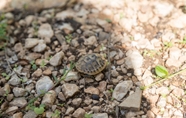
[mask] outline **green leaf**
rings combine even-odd
[[[164,78],[168,76],[169,75],[168,71],[164,66],[158,65],[155,67],[155,71],[156,75],[162,78]]]
[[[44,107],[38,107],[40,108],[36,107],[35,106],[34,111],[35,113],[39,115],[42,114],[43,114],[44,110],[45,110]]]

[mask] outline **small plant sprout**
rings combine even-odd
[[[109,19],[104,19],[109,23],[113,22]]]
[[[103,43],[100,48],[100,51],[102,51],[106,50],[106,48]]]
[[[5,73],[2,73],[2,76],[5,77],[6,80],[9,80],[10,77],[11,76]]]
[[[174,74],[169,74],[168,70],[163,66],[159,65],[158,64],[155,68],[155,70],[156,78],[160,78],[160,79],[151,84],[150,85],[141,87],[142,90],[146,89],[152,86],[164,81],[169,79],[185,71],[186,71],[186,68],[177,72],[173,73]]]
[[[111,93],[113,93],[114,90],[112,88],[108,91]]]
[[[85,113],[84,118],[92,118],[93,114],[91,114]]]
[[[43,59],[40,65],[41,68],[44,68],[46,65],[46,63]]]
[[[67,44],[68,42],[68,45],[71,41],[73,37],[70,33],[69,35],[65,36]]]
[[[35,70],[37,69],[37,65],[36,65],[34,60],[30,62],[32,69]]]
[[[53,118],[60,118],[60,111],[56,109],[52,115]]]
[[[173,45],[173,43],[171,42],[164,42],[164,48],[165,50],[172,47]]]
[[[120,13],[120,19],[124,18],[124,14],[122,13]]]
[[[39,107],[35,107],[34,110],[35,113],[39,115],[44,113],[45,109],[44,110],[45,105],[43,104],[42,103]]]
[[[186,37],[185,35],[182,41],[179,42],[182,44],[186,44]]]

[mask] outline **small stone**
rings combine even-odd
[[[72,116],[75,118],[84,118],[85,112],[85,110],[81,108],[78,108],[73,114]]]
[[[52,70],[51,72],[50,68],[47,68],[47,69],[43,71],[43,74],[47,76],[52,74]]]
[[[36,88],[37,94],[43,94],[41,93],[46,92],[54,86],[54,84],[52,80],[49,78],[51,77],[45,76],[41,77],[36,83]]]
[[[117,70],[113,69],[115,70],[111,70],[111,74],[114,78],[115,77],[119,76],[119,72],[118,74]]]
[[[99,113],[101,108],[99,107],[101,106],[94,106],[90,109],[95,113]]]
[[[42,69],[38,68],[35,72],[33,72],[32,76],[35,77],[40,77],[42,74]]]
[[[93,114],[92,118],[109,118],[107,113],[95,113],[97,114]]]
[[[137,114],[135,112],[129,111],[130,112],[126,113],[125,117],[128,118],[132,118],[136,116]]]
[[[72,104],[76,106],[77,108],[82,102],[82,98],[76,98],[72,100]]]
[[[20,97],[18,98],[14,98],[13,101],[12,101],[8,104],[12,106],[22,107],[27,104],[27,102],[25,98],[24,97]]]
[[[11,78],[8,82],[9,84],[15,86],[20,84],[21,82],[20,78],[15,74],[14,73],[11,77]]]
[[[58,98],[63,101],[66,101],[66,99],[63,93],[61,92],[58,93]]]
[[[40,36],[42,38],[51,38],[54,34],[54,33],[52,29],[50,24],[46,23],[47,24],[43,24],[39,27],[38,36]]]
[[[43,52],[46,48],[47,47],[43,40],[40,40],[39,42],[33,49],[34,52]]]
[[[103,73],[99,73],[101,74],[96,75],[95,79],[96,81],[100,81],[104,78],[104,74]]]
[[[56,66],[60,65],[63,57],[64,57],[64,53],[62,51],[57,53],[49,60],[51,61],[49,61],[52,66]]]
[[[66,98],[72,97],[75,93],[79,92],[79,88],[76,84],[72,84],[66,83],[62,85],[62,90]]]
[[[91,86],[86,89],[84,89],[84,92],[87,93],[99,95],[99,90],[96,88]]]
[[[35,17],[36,16],[30,15],[28,15],[25,19],[25,21],[28,27],[30,24],[31,24]]]
[[[156,94],[161,95],[168,95],[169,93],[168,87],[162,87],[164,86],[157,88],[156,90]]]
[[[18,107],[16,106],[10,106],[12,107],[8,107],[8,108],[5,112],[5,113],[9,113],[14,111],[14,113],[16,109],[17,111]]]
[[[156,105],[161,108],[165,107],[166,105],[166,98],[162,96],[161,95]]]
[[[105,81],[101,81],[100,83],[99,81],[99,86],[96,88],[98,88],[100,92],[104,92],[106,90],[107,82]]]
[[[121,65],[124,64],[125,60],[124,58],[121,59],[116,62],[117,65]]]
[[[136,88],[136,91],[132,94],[127,97],[119,106],[120,107],[124,109],[129,109],[136,110],[136,111],[140,110],[140,107],[142,95],[142,90],[141,92],[140,88]]]
[[[48,64],[49,61],[46,59],[37,59],[35,62],[35,64],[40,66]]]
[[[182,63],[181,62],[177,60],[172,58],[168,58],[166,61],[166,66],[169,67],[173,66],[178,68],[179,67],[180,67]],[[176,62],[176,63],[175,64],[175,62]]]
[[[13,88],[13,92],[16,98],[17,97],[25,96],[27,93],[26,89],[15,87]]]
[[[68,81],[66,82],[70,81],[74,80],[76,80],[74,81],[79,80],[78,72],[76,72],[70,71],[67,75],[65,79],[65,81]]]
[[[124,81],[116,85],[116,86],[113,92],[112,97],[116,99],[117,100],[121,100],[127,93],[133,85],[133,82],[130,80],[126,81]]]
[[[74,109],[73,107],[68,107],[65,114],[67,114],[68,115],[73,113]]]
[[[105,32],[99,32],[99,36],[98,39],[102,41],[105,40],[109,40],[107,39],[111,36],[107,33]]]
[[[7,96],[7,100],[10,101],[14,98],[14,95],[12,94],[8,94]]]
[[[171,47],[169,50],[169,56],[170,58],[178,60],[181,55],[181,50],[179,48],[175,47]]]
[[[22,118],[23,117],[23,113],[22,112],[18,112],[18,113],[13,114],[12,118]]]
[[[25,48],[32,48],[38,44],[39,43],[39,39],[35,38],[27,38],[25,41]]]
[[[24,118],[36,118],[37,116],[37,115],[33,110],[29,110],[28,113],[27,111],[23,117]]]
[[[62,20],[63,20],[68,17],[72,17],[76,16],[73,10],[69,9],[58,13],[57,13],[55,17],[57,18],[55,19]]]
[[[91,98],[94,100],[99,100],[100,96],[99,98],[99,95],[95,94],[92,94]]]
[[[84,45],[91,46],[97,44],[97,40],[95,36],[92,36],[86,39],[84,39]]]
[[[53,104],[56,99],[56,92],[53,90],[49,90],[51,91],[47,91],[49,92],[45,94],[41,103],[49,106],[53,105]]]
[[[16,43],[14,46],[14,51],[17,52],[21,52],[23,49],[22,43]]]
[[[155,6],[155,7],[154,11],[156,15],[160,17],[164,17],[171,13],[171,11],[172,11],[174,7],[173,4],[171,4],[167,2],[161,2],[161,5],[160,2],[156,2],[154,6]],[[161,11],[163,10],[161,9],[167,9],[165,10]]]
[[[122,27],[128,31],[129,33],[131,30],[133,25],[133,21],[131,19],[127,18],[124,18],[120,19],[119,23],[121,26]]]

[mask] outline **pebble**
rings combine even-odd
[[[100,81],[104,78],[104,74],[102,73],[98,73],[100,74],[96,75],[95,79],[96,81]]]
[[[18,109],[18,107],[16,106],[11,106],[7,108],[5,112],[5,113],[9,113]]]
[[[41,103],[49,106],[53,105],[53,104],[56,99],[56,92],[53,90],[48,91],[46,94],[45,94]]]
[[[116,85],[116,87],[115,87],[113,92],[112,97],[119,101],[120,100],[124,97],[133,85],[133,82],[130,80],[126,81],[124,81]]]
[[[53,66],[57,66],[60,65],[62,60],[64,56],[64,54],[62,51],[57,53],[50,59],[49,63]]]
[[[156,15],[160,17],[164,17],[170,14],[173,9],[174,8],[172,4],[165,2],[163,2],[159,3],[161,2],[157,2],[155,3],[155,7],[154,11]],[[166,9],[167,10],[162,10],[162,9]]]
[[[98,88],[100,92],[104,92],[106,90],[107,82],[105,81],[101,81],[100,83],[99,81],[99,86],[96,88]]]
[[[26,113],[23,117],[24,118],[36,118],[37,116],[37,114],[32,110],[30,110],[27,112]]]
[[[25,21],[28,27],[30,24],[31,24],[35,17],[36,16],[31,15],[27,15],[29,16],[26,16]]]
[[[84,89],[84,92],[87,93],[99,95],[99,90],[96,88],[92,86],[91,86],[86,89]]]
[[[95,94],[92,94],[91,98],[94,100],[99,100],[100,96],[99,98],[99,95]]]
[[[46,47],[47,47],[45,43],[44,44],[44,40],[40,40],[39,42],[33,49],[34,52],[41,52],[45,51]]]
[[[38,68],[37,70],[33,72],[32,76],[35,77],[40,77],[42,74],[42,69]]]
[[[11,77],[11,78],[8,82],[9,84],[15,86],[20,84],[21,82],[20,78],[15,74],[14,73]]]
[[[82,98],[76,98],[72,100],[72,104],[76,106],[77,108],[82,102]]]
[[[92,118],[109,118],[107,113],[96,113],[94,114],[93,114]]]
[[[52,70],[51,72],[50,68],[47,68],[47,69],[43,71],[43,75],[44,75],[48,76],[52,74]]]
[[[38,36],[42,38],[51,38],[54,34],[54,33],[50,24],[46,23],[44,24],[42,24],[39,28],[38,32]]]
[[[76,84],[72,84],[66,83],[62,85],[62,90],[66,98],[72,97],[72,96],[78,92],[79,92],[79,88]]]
[[[120,75],[119,74],[115,69],[110,71],[112,72],[111,73],[112,77],[116,77]]]
[[[75,111],[72,116],[75,118],[84,118],[85,112],[85,110],[81,108],[79,108],[76,110]]]
[[[95,113],[99,113],[101,108],[100,106],[94,106],[90,109]]]
[[[67,114],[68,115],[73,113],[74,112],[74,108],[72,107],[68,107],[65,114]]]
[[[67,75],[65,79],[66,82],[74,80],[74,81],[79,80],[79,77],[78,72],[70,71]]]
[[[63,101],[66,101],[66,99],[63,93],[61,92],[58,93],[58,98]]]
[[[131,19],[127,18],[123,18],[121,19],[120,19],[119,23],[121,26],[122,27],[129,32],[131,31],[133,25],[133,21]]]
[[[184,28],[186,25],[186,16],[182,14],[178,14],[176,13],[170,21],[171,22],[168,22],[169,25],[174,28]]]
[[[18,113],[13,114],[12,118],[23,118],[23,113],[22,112],[18,112]]]
[[[46,92],[54,86],[54,84],[52,80],[51,80],[49,76],[44,76],[40,78],[36,83],[36,88],[37,94],[43,94],[41,93]]]
[[[169,94],[169,90],[168,87],[162,87],[164,86],[157,88],[156,90],[156,94],[161,95],[168,95]]]
[[[175,59],[178,60],[181,55],[181,50],[179,48],[175,47],[171,47],[169,50],[169,58]]]
[[[39,43],[39,39],[35,38],[27,38],[25,41],[25,48],[29,48],[27,49],[32,48],[35,46]]]
[[[141,110],[140,109],[141,102],[142,96],[142,90],[141,92],[140,88],[136,88],[136,91],[132,94],[127,97],[127,98],[118,106],[124,109],[129,109],[137,111]]]
[[[26,97],[17,97],[19,98],[15,98],[8,104],[12,106],[22,107],[27,104],[27,102],[25,98]]]
[[[66,10],[58,13],[57,13],[55,17],[57,18],[55,19],[62,20],[63,20],[68,17],[72,17],[76,16],[76,15],[73,10],[69,9]]]
[[[16,43],[14,46],[15,53],[16,52],[21,52],[23,49],[23,47],[21,43]]]
[[[14,96],[17,97],[25,96],[27,93],[26,89],[15,87],[13,89]]]
[[[84,39],[84,45],[91,46],[97,44],[97,40],[95,36],[92,36],[86,39]]]

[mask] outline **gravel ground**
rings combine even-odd
[[[95,0],[91,1],[83,0],[79,0],[78,2],[64,8],[52,8],[33,13],[33,12],[14,10],[1,14],[1,23],[7,23],[7,35],[9,40],[6,42],[1,41],[1,46],[7,43],[6,47],[0,49],[0,99],[0,117],[6,118],[105,118],[185,118],[186,110],[186,91],[185,82],[186,72],[181,73],[164,81],[154,84],[157,80],[154,68],[158,65],[165,66],[170,74],[174,73],[186,68],[186,1],[160,0],[130,0],[126,1],[122,0]],[[102,55],[107,60],[108,65],[103,71],[96,75],[92,76],[88,76],[81,73],[74,67],[72,63],[77,62],[79,58],[86,54],[90,54],[95,53]],[[154,85],[142,91],[141,87],[150,85]],[[63,80],[59,81],[61,77]]]

